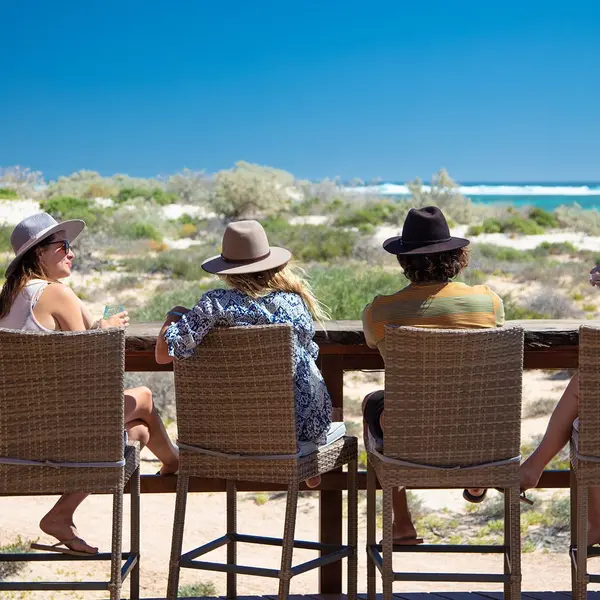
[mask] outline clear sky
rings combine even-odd
[[[50,178],[84,168],[107,174],[121,172],[141,176],[170,173],[185,167],[213,171],[243,160],[279,167],[309,179],[337,176],[402,180],[428,176],[443,165],[459,181],[600,181],[600,1],[545,1],[377,0],[98,0],[0,0],[0,166],[19,164],[41,170]]]

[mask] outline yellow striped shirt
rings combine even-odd
[[[489,328],[503,325],[505,320],[503,303],[500,297],[485,285],[470,286],[457,282],[448,283],[412,284],[394,294],[377,296],[365,308],[362,316],[364,333],[367,344],[371,347],[377,347],[385,360],[385,346],[384,342],[385,326],[390,325],[453,329]]]

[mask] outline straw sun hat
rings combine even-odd
[[[65,233],[67,240],[71,243],[76,239],[85,227],[85,222],[82,220],[69,220],[58,223],[51,215],[44,212],[27,217],[16,225],[11,235],[11,245],[16,256],[8,266],[5,272],[5,277],[8,277],[14,270],[22,258],[29,250],[55,233],[60,231]]]
[[[214,274],[231,275],[255,273],[285,265],[291,258],[291,252],[283,248],[269,246],[268,238],[264,229],[260,223],[253,219],[229,223],[224,233],[222,243],[222,253],[203,262],[202,267],[205,271]]]

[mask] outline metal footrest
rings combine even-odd
[[[246,575],[251,575],[276,578],[280,578],[280,570],[240,565],[209,562],[196,560],[196,558],[230,543],[236,542],[275,546],[283,547],[283,539],[235,533],[224,535],[182,555],[179,560],[180,567]],[[293,576],[324,566],[353,555],[355,550],[350,546],[326,544],[311,541],[293,540],[293,547],[295,548],[325,552],[324,555],[291,568],[291,572]]]
[[[469,573],[455,573],[405,572],[394,572],[394,581],[421,581],[444,582],[495,582],[504,583],[510,581],[511,575],[503,574]],[[490,553],[505,554],[508,550],[506,546],[492,545],[475,545],[471,546],[449,545],[416,545],[412,546],[400,545],[393,545],[393,552],[422,552],[445,553]],[[382,544],[372,544],[367,546],[368,560],[373,561],[379,572],[383,573]]]
[[[109,590],[109,582],[105,581],[69,582],[29,582],[16,581],[12,582],[0,582],[0,591],[82,591]],[[100,561],[108,561],[112,558],[110,553],[99,553],[88,556],[76,556],[59,553],[32,553],[0,554],[0,562],[29,562]],[[124,562],[121,568],[121,583],[125,580],[139,560],[139,554],[126,552],[121,555]]]

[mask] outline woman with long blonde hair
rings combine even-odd
[[[229,223],[223,236],[222,254],[205,261],[202,266],[207,272],[216,274],[228,285],[228,289],[210,290],[202,296],[193,309],[177,306],[169,312],[157,340],[156,361],[162,364],[172,362],[173,357],[188,358],[213,327],[284,323],[289,323],[293,329],[295,352],[296,433],[299,441],[325,442],[331,422],[331,399],[315,362],[318,355],[318,345],[313,341],[315,320],[325,319],[326,314],[298,269],[288,265],[292,255],[287,249],[270,246],[264,229],[256,220]],[[318,477],[306,483],[317,486]]]

